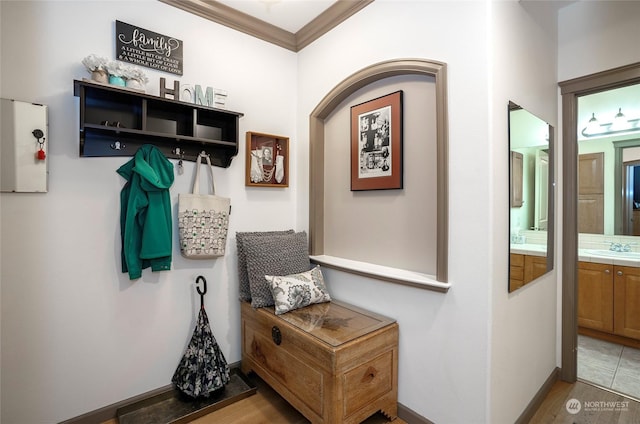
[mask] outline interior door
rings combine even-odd
[[[534,218],[535,228],[539,230],[547,230],[549,210],[548,205],[548,190],[549,168],[549,157],[548,152],[541,150],[536,151],[535,166],[535,203]]]
[[[520,152],[511,151],[511,168],[510,166],[511,173],[511,207],[523,207],[523,156]]]
[[[581,154],[578,158],[578,233],[604,234],[604,153],[600,152],[599,153]]]

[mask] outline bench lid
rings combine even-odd
[[[394,323],[395,320],[340,301],[333,300],[330,302],[315,304],[277,316],[283,320],[328,344],[335,347]],[[275,314],[271,308],[266,308],[270,313]]]

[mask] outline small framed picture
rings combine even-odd
[[[289,173],[288,161],[289,159],[289,138],[280,136],[253,132],[246,132],[246,163],[245,186],[251,186],[274,187],[288,187]]]
[[[402,126],[402,91],[398,91],[351,107],[351,191],[390,189],[403,189]]]

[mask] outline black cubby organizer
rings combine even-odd
[[[227,168],[238,152],[239,119],[244,114],[150,95],[134,90],[83,80],[74,80],[74,95],[80,98],[80,156],[86,157],[109,156],[133,156],[139,147],[145,144],[152,144],[159,148],[168,158],[180,159],[177,148],[181,152],[183,160],[195,161],[202,150],[209,154],[213,165]]]

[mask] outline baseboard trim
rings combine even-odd
[[[173,384],[167,385],[113,404],[98,409],[61,422],[58,424],[91,424],[102,423],[117,418],[117,411],[120,409],[173,390],[174,388]],[[229,365],[230,369],[240,368],[240,363],[239,361]]]
[[[560,378],[560,368],[556,367],[551,373],[516,421],[515,424],[528,424],[542,404],[547,395],[551,390],[554,385]]]
[[[409,424],[434,424],[433,422],[422,416],[417,413],[409,408],[399,403],[398,404],[398,417],[400,418]]]

